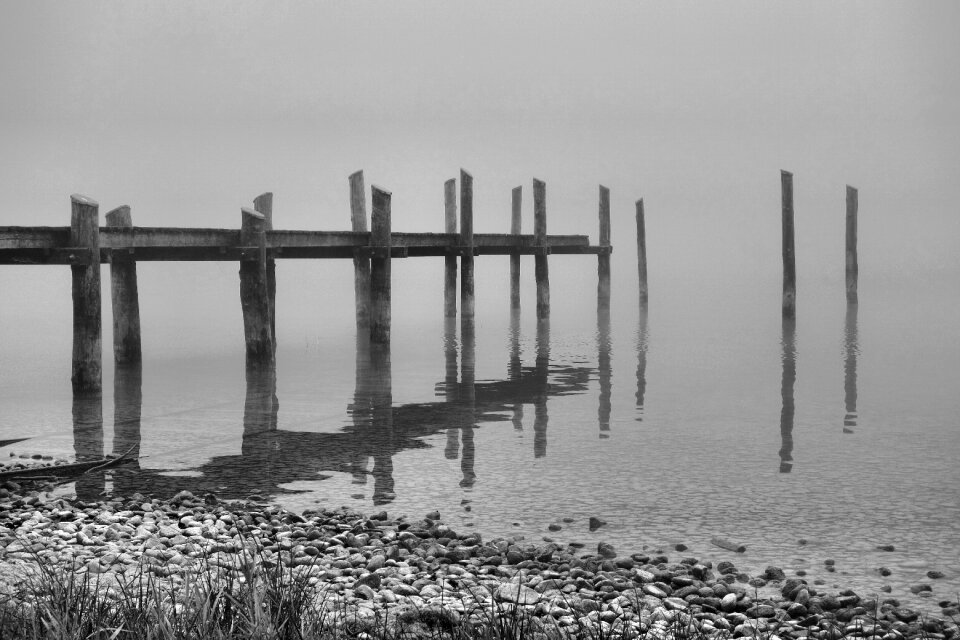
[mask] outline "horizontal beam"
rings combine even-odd
[[[100,227],[100,262],[109,262],[115,254],[138,261],[234,261],[254,258],[255,248],[241,245],[239,230],[222,229],[139,227]],[[89,264],[90,256],[82,249],[69,247],[69,227],[0,227],[0,264]],[[278,259],[352,258],[356,256],[371,255],[369,232],[276,230],[265,233],[268,257]],[[406,257],[460,255],[464,251],[459,234],[433,233],[392,233],[391,256]],[[533,255],[544,252],[544,248],[535,247],[534,235],[492,234],[474,234],[474,255]],[[553,235],[546,238],[546,252],[556,254],[598,254],[609,250],[605,247],[591,246],[586,235]]]

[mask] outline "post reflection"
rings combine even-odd
[[[794,317],[784,316],[782,322],[782,379],[781,388],[782,404],[780,426],[781,435],[780,464],[779,473],[787,473],[791,472],[793,464],[792,452],[793,448],[793,433],[795,412],[794,395],[794,389],[796,378],[796,321]]]
[[[845,339],[844,384],[845,414],[843,420],[843,433],[851,434],[857,423],[857,361],[859,353],[858,334],[858,305],[854,303],[847,306],[845,321]]]
[[[538,320],[537,326],[536,343],[535,375],[534,382],[536,388],[534,407],[534,457],[537,458],[546,456],[547,448],[547,432],[549,419],[548,414],[547,402],[550,392],[549,370],[550,362],[550,322],[548,318]]]
[[[135,469],[139,464],[141,433],[142,389],[142,362],[125,364],[117,364],[114,373],[114,418],[113,455],[118,456],[126,454],[126,457],[133,460],[131,464]]]
[[[77,463],[101,459],[104,455],[104,441],[102,399],[102,392],[74,392],[72,404],[73,434],[75,457]],[[84,501],[96,501],[105,489],[105,476],[101,473],[81,474],[76,481],[75,487],[77,498]]]
[[[521,331],[520,328],[520,321],[521,317],[519,308],[513,308],[511,311],[511,318],[509,334],[510,336],[510,354],[508,366],[508,380],[512,383],[519,383],[522,378],[522,368],[520,342]],[[512,423],[515,430],[520,431],[523,429],[523,420],[524,414],[522,402],[518,401],[513,403],[512,418]]]
[[[648,310],[646,302],[641,302],[639,310],[638,330],[637,335],[637,351],[638,361],[636,374],[637,382],[636,400],[637,414],[636,420],[641,423],[643,420],[646,386],[646,374],[648,342],[649,338],[648,333]]]
[[[598,414],[599,438],[609,438],[611,409],[612,370],[611,365],[611,338],[610,311],[608,307],[598,309],[597,322],[598,366],[599,398]]]
[[[443,385],[443,393],[446,403],[453,405],[457,404],[459,391],[458,386],[459,361],[458,356],[457,321],[456,317],[445,317],[444,322],[445,377]],[[447,440],[444,453],[446,459],[453,460],[457,459],[459,455],[459,441],[460,429],[456,426],[449,426],[446,430]]]
[[[370,345],[370,390],[372,422],[370,426],[370,435],[378,445],[373,450],[373,469],[374,487],[372,500],[374,505],[382,505],[393,501],[395,497],[392,458],[395,448],[393,429],[392,363],[389,345]]]
[[[475,466],[475,452],[474,431],[477,419],[477,401],[475,376],[476,354],[475,322],[473,317],[463,316],[461,330],[461,368],[460,401],[462,416],[460,425],[461,429],[462,448],[461,459],[461,471],[462,477],[459,484],[462,488],[472,488],[476,481]]]

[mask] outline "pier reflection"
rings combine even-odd
[[[611,355],[611,334],[610,311],[608,307],[598,309],[597,328],[598,367],[599,397],[598,416],[599,438],[609,438],[611,409],[612,378]]]
[[[157,469],[119,468],[125,493],[172,495],[184,489],[199,495],[212,492],[225,499],[241,499],[253,494],[267,497],[289,491],[288,484],[324,480],[331,473],[347,473],[355,485],[368,485],[372,475],[372,502],[376,505],[388,504],[396,498],[393,471],[394,456],[404,451],[428,447],[427,438],[446,435],[442,455],[451,460],[460,458],[460,487],[468,489],[480,481],[475,472],[477,430],[510,420],[516,429],[523,429],[524,406],[533,405],[533,457],[544,457],[547,453],[549,396],[586,392],[596,368],[550,364],[550,323],[537,322],[534,364],[522,364],[519,316],[511,321],[507,358],[507,378],[502,380],[476,380],[476,337],[473,322],[458,324],[454,318],[446,322],[443,333],[444,367],[443,380],[435,385],[436,401],[395,405],[393,399],[391,355],[389,349],[372,347],[362,331],[356,342],[355,391],[347,407],[347,418],[341,430],[289,431],[278,427],[277,371],[272,367],[247,367],[240,454],[213,457],[187,473],[170,476]],[[140,442],[139,407],[125,410],[115,450]],[[138,406],[140,398],[140,377],[132,372],[124,378],[125,397]]]
[[[637,338],[637,357],[638,361],[636,374],[637,382],[636,400],[637,414],[636,420],[641,423],[643,419],[646,388],[646,378],[647,356],[649,338],[648,329],[648,308],[646,302],[640,302]]]
[[[782,352],[782,375],[781,390],[782,404],[780,424],[781,440],[781,448],[779,452],[780,462],[779,473],[790,473],[793,466],[793,433],[795,412],[794,395],[794,388],[796,380],[796,318],[784,316],[782,322],[782,336],[781,340]]]
[[[859,353],[858,334],[858,305],[854,303],[847,306],[845,321],[845,331],[844,348],[845,352],[844,369],[844,386],[845,414],[843,420],[843,433],[851,434],[857,423],[857,361]]]
[[[101,391],[74,393],[72,403],[73,437],[75,458],[77,462],[97,460],[104,458],[103,400]],[[101,473],[89,473],[78,476],[75,487],[78,499],[85,501],[96,501],[105,489],[105,476]]]

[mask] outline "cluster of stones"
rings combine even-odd
[[[93,504],[18,495],[8,483],[6,497],[0,501],[0,554],[7,593],[37,565],[97,575],[98,583],[127,579],[182,581],[199,572],[220,571],[244,577],[279,567],[314,590],[318,606],[356,623],[381,617],[409,624],[483,622],[495,615],[521,616],[531,636],[549,630],[607,637],[669,637],[679,629],[703,637],[748,636],[833,639],[847,636],[891,640],[919,637],[948,640],[960,637],[957,625],[951,620],[925,618],[895,601],[861,597],[850,590],[827,595],[799,578],[786,579],[782,571],[770,566],[761,579],[781,587],[779,597],[762,598],[733,564],[643,555],[619,556],[610,544],[600,543],[595,554],[549,542],[531,544],[518,537],[483,540],[480,534],[454,532],[434,511],[421,520],[389,519],[385,511],[368,517],[345,509],[306,511],[301,515],[262,504],[220,503],[212,494],[200,499],[184,491],[166,502],[140,495]]]

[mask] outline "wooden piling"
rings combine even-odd
[[[607,187],[599,185],[599,246],[603,248],[602,252],[598,254],[598,311],[610,310],[611,287],[610,256],[610,206],[609,199],[610,193]]]
[[[647,258],[646,254],[645,225],[644,204],[642,198],[636,201],[637,250],[638,260],[639,292],[639,297],[641,304],[646,304],[648,299]]]
[[[270,300],[267,286],[266,265],[265,216],[247,208],[242,208],[241,243],[246,247],[257,247],[256,254],[240,261],[240,293],[243,315],[247,362],[248,366],[259,365],[273,365],[275,361],[271,325]]]
[[[142,361],[141,332],[138,297],[137,270],[135,259],[131,254],[120,251],[111,255],[111,289],[112,303],[114,360],[119,365],[138,363]],[[107,213],[105,218],[108,227],[132,228],[132,218],[129,206],[124,205]]]
[[[390,255],[391,235],[391,193],[373,185],[372,190],[372,208],[370,246],[374,251],[370,261],[370,341],[372,345],[389,345],[391,328],[391,259]]]
[[[444,301],[445,317],[450,318],[457,316],[457,301],[456,297],[457,281],[457,256],[453,253],[448,253],[445,257],[445,276]],[[445,219],[445,233],[456,234],[457,228],[456,180],[451,178],[444,183]]]
[[[782,201],[782,244],[783,278],[782,312],[784,316],[794,317],[796,312],[796,283],[794,229],[793,173],[781,170]]]
[[[70,247],[76,249],[77,262],[72,265],[73,334],[72,369],[71,381],[74,392],[100,391],[102,387],[102,348],[101,293],[98,203],[84,196],[75,194],[71,198]]]
[[[534,178],[533,183],[534,209],[534,241],[537,251],[535,258],[535,278],[537,289],[537,320],[543,320],[548,318],[550,314],[550,293],[548,259],[548,248],[546,244],[546,236],[547,232],[546,219],[545,182]]]
[[[353,260],[354,264],[355,303],[356,325],[358,330],[368,328],[370,320],[370,258],[357,249],[354,254]],[[365,201],[365,189],[363,171],[357,171],[349,176],[352,231],[357,232],[368,232]]]
[[[461,258],[461,318],[473,318],[475,314],[474,247],[473,222],[473,179],[469,173],[461,169],[460,178],[460,229],[462,253]]]
[[[510,264],[511,290],[511,309],[516,310],[521,309],[520,284],[520,256],[519,252],[511,253]],[[521,233],[522,195],[522,186],[517,186],[512,191],[512,201],[511,234],[518,237]]]
[[[277,346],[275,312],[276,288],[276,266],[274,258],[267,258],[265,264],[266,282],[269,302],[271,335],[274,351]],[[254,199],[254,210],[260,213],[264,216],[264,231],[272,231],[274,228],[272,218],[272,211],[273,193],[266,192]]]
[[[858,218],[858,190],[847,184],[846,189],[846,295],[848,304],[858,304],[858,267],[857,244]]]

